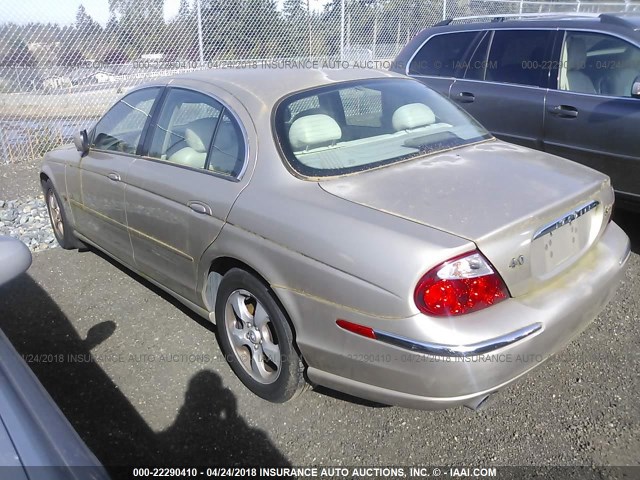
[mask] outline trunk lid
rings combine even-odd
[[[614,195],[607,176],[586,167],[545,153],[498,141],[489,141],[357,174],[321,181],[320,185],[326,192],[350,201],[456,235],[474,242],[501,275],[514,297],[524,294],[545,283],[571,266],[592,246],[604,229],[610,215]]]

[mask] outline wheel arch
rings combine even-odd
[[[266,285],[270,287],[270,284],[266,278],[254,268],[247,263],[232,256],[219,256],[210,263],[207,273],[207,277],[205,285],[204,296],[205,305],[211,312],[215,311],[217,288],[222,277],[230,270],[234,268],[242,269],[255,276]],[[212,274],[218,276],[212,279]],[[211,290],[213,286],[216,290]]]
[[[46,195],[45,186],[47,181],[50,181],[60,198],[66,211],[71,213],[70,221],[75,225],[75,220],[72,215],[69,201],[67,193],[65,173],[65,166],[61,165],[55,164],[56,170],[58,170],[57,175],[51,164],[45,162],[42,167],[39,174],[39,178],[43,194]]]
[[[245,271],[253,275],[265,285],[282,311],[291,329],[293,336],[293,345],[297,352],[304,361],[302,354],[297,344],[297,331],[295,323],[292,319],[290,311],[272,286],[266,276],[247,262],[240,259],[232,255],[222,255],[215,258],[209,265],[203,291],[203,298],[205,306],[210,313],[209,319],[215,323],[215,312],[217,291],[224,275],[232,269],[237,268]]]
[[[43,170],[42,172],[41,170],[39,175],[41,186],[44,188],[45,183],[51,179],[51,177],[48,173]]]

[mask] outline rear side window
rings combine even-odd
[[[488,67],[486,71],[486,80],[490,81],[532,86],[547,87],[551,62],[549,57],[550,45],[555,32],[544,30],[495,30],[488,61]]]
[[[442,77],[453,77],[456,70],[469,55],[469,51],[473,46],[475,40],[480,33],[473,30],[473,32],[461,32],[437,35],[428,40],[411,61],[409,68],[409,74]]]

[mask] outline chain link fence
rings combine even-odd
[[[204,68],[230,68],[266,64],[273,68],[307,60],[318,61],[329,67],[368,65],[383,68],[417,32],[446,18],[486,15],[532,14],[557,12],[590,13],[617,11],[640,11],[640,3],[571,1],[547,2],[512,0],[237,0],[92,0],[108,3],[110,17],[104,24],[98,23],[79,2],[74,23],[64,24],[35,22],[28,18],[15,18],[16,4],[6,1],[0,3],[0,164],[39,158],[47,151],[68,141],[76,130],[90,126],[117,98],[133,86],[151,79]],[[179,3],[177,13],[169,18],[164,14],[165,2]],[[55,9],[57,4],[43,2],[43,9]]]

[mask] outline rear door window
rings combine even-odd
[[[186,166],[204,169],[213,136],[217,126],[222,106],[212,98],[197,92],[177,88],[169,90],[161,110],[157,123],[153,129],[153,138],[148,155],[151,157]]]
[[[488,66],[492,67],[486,69],[486,80],[491,81],[547,88],[551,64],[550,51],[555,32],[550,30],[495,30],[488,59]]]
[[[411,61],[409,68],[409,74],[416,75],[443,77],[452,77],[463,61],[470,55],[476,40],[483,32],[470,31],[468,32],[459,32],[436,35],[431,38],[424,44]]]
[[[558,85],[558,89],[574,92],[619,97],[631,97],[632,86],[635,80],[640,74],[640,48],[616,37],[600,33],[567,31],[564,39],[562,49]]]
[[[186,89],[172,87],[166,97],[156,124],[152,126],[153,130],[148,156],[168,162],[193,168],[204,169],[220,174],[236,177],[241,173],[244,164],[245,152],[245,144],[242,129],[233,116],[222,104],[207,95]]]
[[[469,60],[465,60],[460,72],[455,77],[473,80],[484,80],[486,69],[492,67],[488,63],[488,56],[490,44],[491,44],[492,32],[488,31],[483,33],[481,39],[470,56]]]

